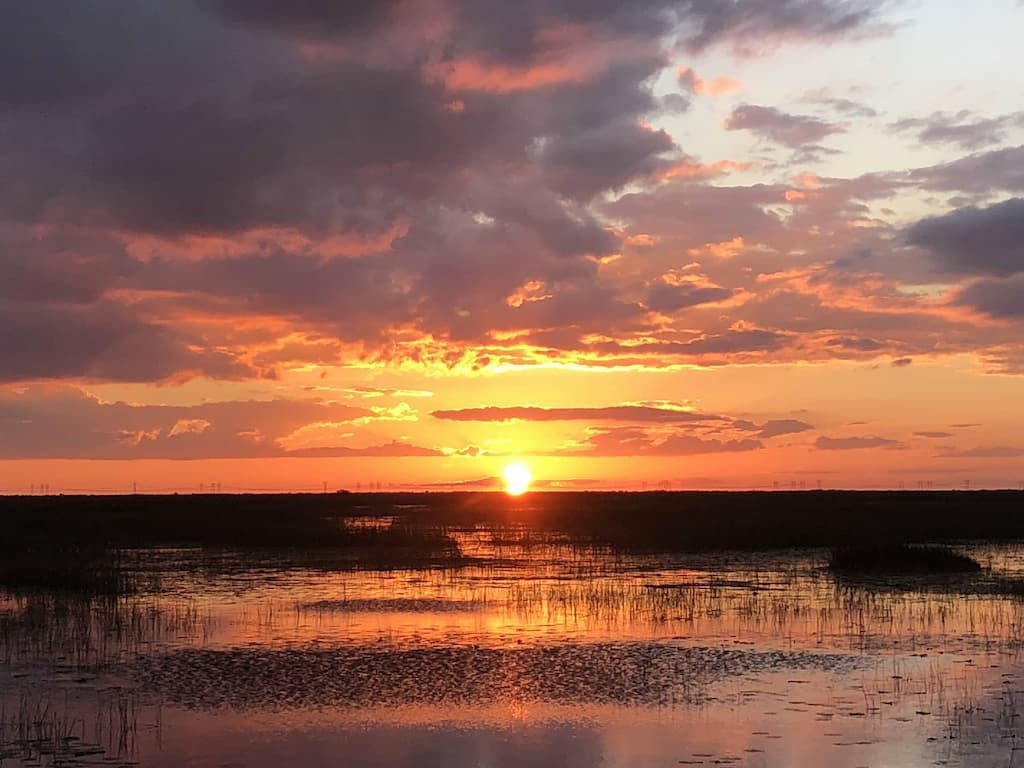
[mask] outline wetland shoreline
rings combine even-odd
[[[0,498],[0,759],[13,767],[88,764],[175,766],[326,764],[325,756],[345,752],[353,764],[388,768],[476,764],[482,748],[501,766],[564,766],[566,753],[579,756],[574,768],[706,764],[772,768],[819,765],[1006,765],[1019,740],[1017,706],[1024,696],[1024,545],[1013,513],[1021,493],[804,494],[528,494],[515,500],[500,494],[338,494],[301,496],[49,497]],[[830,551],[841,542],[908,559],[886,574],[870,558],[841,573],[829,569]],[[949,573],[921,572],[919,562],[944,564]]]

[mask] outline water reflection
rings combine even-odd
[[[136,554],[140,567],[160,574],[152,589],[126,597],[0,596],[0,761],[18,766],[134,761],[147,765],[277,765],[462,766],[733,764],[747,766],[1009,764],[1018,738],[1024,604],[1012,597],[943,593],[922,582],[887,591],[837,583],[822,570],[822,553],[651,558],[590,551],[550,541],[522,541],[473,531],[459,542],[470,566],[383,572],[246,564],[244,555],[218,554],[215,563],[196,552]],[[974,553],[1000,574],[1020,574],[1024,560],[1016,547],[996,547]]]

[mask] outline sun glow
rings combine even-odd
[[[510,495],[521,495],[527,491],[532,480],[532,474],[526,465],[519,463],[514,463],[506,466],[503,471],[503,475],[505,482],[505,491]]]

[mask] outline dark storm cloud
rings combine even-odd
[[[764,139],[795,149],[814,143],[832,134],[844,132],[846,128],[842,124],[828,122],[811,116],[790,114],[773,107],[753,105],[742,105],[734,109],[725,122],[725,128],[730,131],[747,130]]]
[[[826,40],[848,35],[879,30],[878,23],[884,4],[881,0],[740,0],[725,3],[718,0],[530,0],[524,3],[512,4],[499,0],[459,0],[454,4],[466,32],[458,38],[463,44],[486,50],[503,59],[525,60],[538,50],[538,31],[551,24],[572,23],[589,25],[595,33],[610,32],[652,39],[673,31],[688,50],[698,51],[723,42],[742,47],[777,42],[787,38]]]
[[[157,382],[184,376],[206,375],[214,378],[239,379],[255,376],[256,372],[229,353],[205,348],[200,339],[147,321],[119,303],[107,301],[89,305],[56,305],[0,300],[0,382],[72,377],[139,382],[150,381]]]
[[[483,51],[491,58],[502,61],[524,63],[532,60],[547,47],[541,33],[550,28],[567,24],[586,25],[594,37],[623,36],[654,40],[668,33],[673,25],[672,10],[677,0],[597,0],[590,2],[575,0],[529,0],[514,4],[498,0],[451,0],[447,5],[453,9],[458,30],[453,41],[456,50]]]
[[[38,202],[37,216],[58,197],[64,214],[93,219],[98,213],[115,224],[149,232],[230,231],[257,225],[315,226],[322,231],[345,213],[329,200],[354,195],[369,182],[344,178],[373,166],[387,205],[412,192],[433,195],[450,175],[472,164],[530,162],[524,150],[538,137],[547,140],[540,162],[551,164],[557,188],[578,195],[621,185],[634,173],[648,173],[655,158],[674,146],[664,135],[631,133],[631,120],[656,107],[646,81],[665,63],[658,40],[675,28],[694,29],[701,44],[764,31],[812,36],[836,33],[869,21],[877,6],[826,1],[721,3],[546,0],[512,8],[505,2],[441,2],[452,18],[448,40],[430,43],[450,57],[478,55],[528,65],[552,46],[541,32],[573,22],[593,27],[598,39],[646,39],[651,55],[611,62],[591,76],[522,94],[466,94],[456,112],[442,84],[425,82],[421,66],[438,55],[430,47],[412,52],[409,62],[377,67],[358,46],[350,56],[312,60],[293,45],[290,34],[312,32],[329,38],[358,33],[365,43],[386,27],[402,29],[404,4],[209,0],[203,3],[155,1],[149,4],[39,2],[3,4],[0,28],[0,101],[20,108],[0,129],[10,152],[0,156],[0,168],[30,182],[28,197]],[[593,171],[596,159],[607,165],[607,174]],[[573,171],[593,177],[571,181]]]
[[[827,38],[873,30],[881,3],[831,0],[753,0],[726,4],[701,0],[531,0],[522,4],[483,0],[438,0],[434,3],[235,0],[154,0],[132,3],[0,2],[0,315],[6,322],[1,379],[80,377],[159,381],[195,375],[233,378],[256,375],[241,350],[228,351],[209,334],[169,325],[189,307],[226,322],[234,313],[263,313],[307,331],[384,348],[397,326],[444,340],[479,341],[493,331],[523,329],[579,339],[589,332],[641,331],[643,307],[600,278],[594,261],[619,251],[618,239],[591,209],[602,192],[657,178],[687,157],[670,135],[641,124],[663,105],[652,93],[654,77],[669,63],[673,43],[696,49],[716,44]],[[193,239],[218,240],[231,259],[185,259]],[[318,250],[345,239],[368,238],[368,245],[349,247],[359,258],[337,263]],[[550,297],[513,308],[505,302],[525,285],[538,283]],[[730,350],[738,339],[728,335],[703,339],[683,354]],[[16,243],[4,231],[19,228],[35,234]]]
[[[65,231],[58,229],[47,232],[35,231],[29,227],[0,225],[0,300],[70,304],[88,304],[96,301],[132,269],[132,261],[121,244],[113,238],[87,231]]]
[[[538,155],[553,188],[573,197],[587,199],[608,188],[620,188],[631,179],[653,175],[664,162],[658,157],[668,153],[676,146],[667,132],[648,130],[628,121],[603,125],[594,130],[561,137],[546,144]]]
[[[570,180],[575,169],[590,176],[582,186],[565,181],[558,188],[586,193],[624,183],[632,172],[650,173],[652,166],[645,154],[660,154],[674,148],[668,136],[652,133],[652,143],[638,149],[629,121],[654,106],[646,81],[662,63],[657,56],[642,62],[611,62],[594,78],[507,97],[488,93],[462,95],[458,111],[442,83],[425,81],[419,66],[388,69],[348,58],[320,62],[303,59],[285,40],[271,40],[218,24],[185,4],[157,4],[152,13],[115,13],[113,5],[95,6],[99,21],[72,29],[76,14],[37,12],[27,30],[1,26],[0,34],[47,35],[42,51],[66,38],[80,41],[52,79],[62,83],[90,65],[90,50],[105,49],[113,29],[136,42],[113,47],[111,66],[88,85],[88,100],[77,100],[78,92],[41,94],[50,111],[19,111],[0,125],[6,151],[0,150],[0,167],[9,183],[0,183],[0,200],[19,198],[23,216],[39,217],[58,204],[65,219],[100,221],[146,233],[236,232],[251,227],[294,226],[312,234],[385,228],[409,202],[442,196],[441,188],[471,166],[484,173],[492,163],[524,167],[537,161],[526,150],[537,137],[548,142],[553,174]],[[30,91],[36,58],[4,67]],[[176,38],[181,50],[174,56],[167,40]],[[574,157],[571,146],[592,147]]]
[[[386,22],[389,16],[401,3],[397,0],[306,0],[283,2],[276,0],[197,0],[200,5],[204,5],[229,22],[242,22],[266,28],[271,31],[293,33],[318,37],[350,36],[374,31]]]
[[[1016,319],[1024,318],[1024,274],[1017,274],[1010,277],[998,279],[982,279],[971,283],[957,293],[955,297],[956,303],[972,307],[995,318]]]
[[[51,118],[83,118],[98,100],[124,101],[150,94],[173,100],[181,97],[185,84],[195,94],[222,78],[238,76],[238,57],[249,58],[254,52],[239,39],[230,40],[236,46],[231,51],[218,48],[227,41],[222,31],[205,24],[188,2],[106,3],[69,3],[58,0],[36,0],[30,3],[4,1],[0,6],[0,70],[6,74],[0,81],[0,104],[18,111],[38,109],[56,110],[71,107],[77,110],[62,115],[50,114]],[[80,126],[67,126],[69,137]]]
[[[916,134],[918,141],[927,144],[943,143],[957,146],[964,150],[975,150],[1000,142],[1008,129],[1018,126],[1024,126],[1024,113],[1016,113],[993,118],[980,118],[965,110],[955,113],[936,112],[925,118],[906,118],[890,124],[892,131]]]
[[[947,214],[919,221],[907,230],[907,239],[911,244],[925,248],[932,256],[939,270],[953,274],[1006,276],[1024,271],[1024,198],[1015,198],[984,208],[971,207],[959,209]]]

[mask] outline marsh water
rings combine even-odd
[[[1023,733],[1018,708],[1024,707],[1024,602],[953,582],[841,583],[824,570],[826,553],[814,550],[686,555],[629,555],[477,528],[457,533],[461,561],[441,567],[378,570],[265,553],[163,549],[124,553],[141,586],[131,595],[115,597],[0,592],[0,765],[50,765],[483,767],[732,765],[737,766],[1014,766]],[[1016,545],[964,546],[994,576],[1024,574],[1024,549]]]

